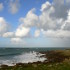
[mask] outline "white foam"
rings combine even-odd
[[[23,53],[20,55],[13,57],[13,59],[11,60],[3,60],[0,62],[1,64],[5,64],[11,66],[17,63],[28,63],[31,62],[29,63],[40,61],[42,62],[46,60],[46,58],[44,57],[39,57],[45,54],[38,53],[33,51],[34,52]]]

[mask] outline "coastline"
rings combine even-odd
[[[67,49],[63,50],[52,50],[44,52],[39,52],[46,55],[39,56],[42,57],[46,57],[44,58],[48,59],[43,62],[39,61],[31,63],[18,63],[13,66],[3,65],[5,64],[1,65],[0,70],[12,70],[10,69],[14,70],[31,70],[29,69],[33,70],[36,70],[33,68],[37,68],[38,70],[47,70],[45,69],[50,70],[54,70],[58,69],[56,70],[61,70],[62,69],[63,70],[64,66],[69,69],[66,70],[70,70],[70,62],[69,64],[70,60],[70,49]],[[40,68],[41,69],[39,69],[39,68]],[[52,68],[53,69],[51,69],[51,68]],[[56,69],[54,69],[54,68],[55,68]],[[59,69],[59,68],[60,68],[61,69]],[[28,68],[28,69],[27,69],[27,68]]]

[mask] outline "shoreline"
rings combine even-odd
[[[58,65],[63,64],[63,62],[67,60],[67,62],[70,58],[70,49],[67,49],[63,50],[54,50],[43,52],[39,52],[42,54],[46,54],[39,57],[46,57],[44,58],[48,59],[43,62],[39,61],[31,63],[30,62],[28,63],[16,63],[15,65],[11,66],[6,65],[4,64],[0,66],[0,70],[6,69],[9,68],[13,69],[11,68],[13,68],[17,67],[16,68],[20,68],[21,66],[22,69],[27,67],[31,68],[29,67],[38,67],[39,65],[43,65],[41,66],[45,65],[55,65],[53,64]],[[14,69],[16,70],[18,69]],[[69,63],[69,65],[70,65],[70,64]],[[54,67],[55,67],[56,66],[54,66]],[[9,69],[8,69],[9,70],[11,69]]]

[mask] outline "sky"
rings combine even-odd
[[[18,48],[23,47],[23,48],[26,47],[70,47],[70,0],[0,0],[0,47],[20,47]]]

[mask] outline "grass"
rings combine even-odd
[[[61,62],[63,63],[57,63],[45,64],[28,64],[24,66],[22,63],[22,65],[18,65],[6,67],[2,67],[0,70],[70,70],[70,63],[66,62]]]

